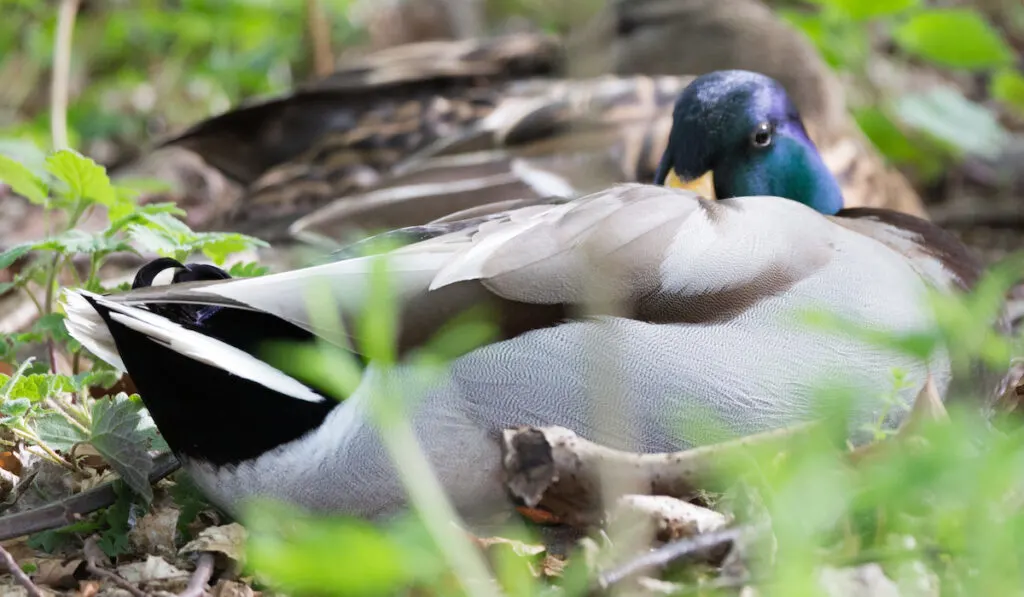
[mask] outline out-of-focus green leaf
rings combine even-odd
[[[43,182],[32,173],[29,169],[18,162],[0,154],[0,181],[10,186],[14,192],[24,197],[35,204],[45,204],[47,200],[47,190]]]
[[[861,20],[886,16],[896,15],[920,4],[920,0],[815,0],[819,4],[833,8],[838,12],[852,19]]]
[[[947,67],[963,69],[986,69],[1009,65],[1014,60],[1014,52],[985,18],[976,10],[967,8],[925,10],[914,15],[894,30],[894,39],[901,48],[908,52]]]
[[[920,93],[908,94],[895,101],[893,108],[895,113],[902,122],[923,132],[942,142],[958,153],[993,158],[999,156],[1010,139],[1009,133],[1004,129],[990,110],[965,98],[960,91],[952,87],[942,86]]]
[[[990,86],[990,92],[992,97],[1005,104],[1019,116],[1024,118],[1024,75],[1012,70],[1007,69],[999,72],[993,77]]]
[[[854,117],[863,132],[887,159],[896,164],[914,167],[920,177],[927,180],[932,178],[941,172],[943,165],[940,155],[949,155],[944,150],[940,153],[937,145],[930,147],[922,143],[920,139],[912,140],[889,117],[884,111],[876,107],[854,110]]]
[[[416,583],[435,579],[445,570],[439,554],[428,546],[429,538],[422,532],[415,538],[407,532],[393,538],[388,531],[358,519],[312,517],[276,503],[254,503],[247,511],[244,520],[248,531],[247,566],[259,571],[274,583],[291,591],[338,595],[375,595],[394,594]],[[338,565],[338,553],[346,553],[344,565]]]

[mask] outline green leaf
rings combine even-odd
[[[332,595],[382,595],[399,593],[410,584],[434,580],[445,570],[444,563],[423,532],[415,536],[392,537],[390,533],[362,520],[354,518],[330,518],[295,513],[295,509],[274,503],[256,502],[246,513],[244,520],[249,535],[246,552],[247,566],[259,571],[291,593],[322,592],[328,588]],[[336,553],[347,553],[347,560],[344,566],[337,565]]]
[[[260,246],[264,247],[269,246],[264,241],[238,233],[206,233],[199,238],[197,244],[204,254],[218,265],[222,265],[229,255],[244,251],[254,247]]]
[[[894,39],[903,50],[946,67],[973,70],[986,69],[1009,65],[1014,59],[1014,52],[982,15],[974,9],[963,8],[959,9],[936,9],[917,13],[894,31]]]
[[[32,427],[43,442],[52,449],[68,452],[74,445],[88,440],[88,436],[79,428],[71,423],[61,414],[53,412],[47,412],[39,415],[32,419]]]
[[[148,476],[152,468],[152,461],[147,452],[147,438],[138,430],[142,419],[140,412],[141,404],[134,402],[122,393],[111,399],[98,400],[92,407],[92,427],[89,441],[129,486],[148,503],[152,498],[152,490],[149,483]]]
[[[48,156],[46,163],[48,171],[58,179],[67,184],[70,196],[75,199],[83,198],[112,207],[118,200],[117,195],[104,168],[89,158],[69,149],[62,149]]]
[[[885,16],[895,15],[920,4],[920,0],[816,0],[819,4],[830,7],[847,17],[857,20],[863,20]]]
[[[262,265],[257,262],[247,262],[243,263],[239,262],[232,265],[228,272],[229,275],[236,278],[257,277],[265,275],[269,271],[268,267]]]
[[[31,401],[25,398],[6,399],[0,406],[0,414],[13,417],[20,417],[25,415],[31,407]]]
[[[860,128],[887,159],[896,164],[913,166],[921,178],[929,180],[941,174],[943,166],[942,158],[949,155],[949,151],[937,143],[928,143],[926,139],[918,138],[912,139],[882,110],[876,107],[869,107],[854,111],[854,117]]]
[[[0,253],[0,269],[7,268],[18,259],[32,250],[35,244],[30,242],[13,246],[6,250]]]
[[[43,205],[48,201],[46,185],[27,168],[18,162],[0,154],[0,181],[10,186],[14,192],[24,197],[33,203]]]
[[[7,397],[12,398],[24,398],[34,402],[65,392],[73,391],[73,383],[68,376],[45,373],[42,374],[35,374],[21,375],[16,379],[8,390]]]
[[[1024,75],[1012,70],[1007,69],[999,72],[994,76],[990,84],[990,92],[993,97],[1004,104],[1014,112],[1019,117],[1024,118]]]
[[[1010,140],[1010,136],[990,110],[965,98],[959,90],[948,86],[934,88],[922,93],[912,93],[899,98],[893,106],[893,110],[902,122],[932,136],[960,154],[972,154],[993,159],[999,156]]]

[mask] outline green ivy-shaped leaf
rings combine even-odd
[[[1003,103],[1020,117],[1024,118],[1024,75],[1012,70],[1007,69],[999,72],[994,76],[990,84],[990,93],[994,98]]]
[[[946,67],[971,70],[995,68],[1010,64],[1014,59],[1014,52],[985,18],[976,10],[965,8],[922,11],[914,15],[894,30],[894,39],[903,50],[920,57]]]
[[[72,199],[84,198],[110,207],[117,203],[118,197],[104,168],[89,158],[71,149],[62,149],[48,156],[46,162],[48,171],[68,186],[68,192]]]
[[[24,197],[33,203],[42,205],[47,202],[48,192],[45,184],[28,169],[20,163],[0,154],[0,182],[6,183],[18,194]]]
[[[139,429],[142,420],[140,403],[131,400],[122,392],[113,398],[95,401],[92,411],[92,427],[89,441],[129,486],[148,503],[152,498],[152,490],[149,483],[148,476],[152,468],[152,461],[147,451],[148,438]]]

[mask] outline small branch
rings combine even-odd
[[[208,584],[213,572],[215,559],[212,553],[207,552],[201,554],[196,565],[196,569],[191,578],[185,590],[179,593],[177,597],[201,597],[205,594]]]
[[[755,529],[751,527],[733,527],[695,536],[665,545],[629,561],[625,564],[600,575],[596,581],[599,588],[605,590],[616,584],[641,572],[648,571],[652,568],[663,568],[684,558],[699,557],[707,557],[720,552],[740,539],[752,534]]]
[[[0,545],[0,560],[17,583],[22,586],[30,597],[45,597],[42,592],[32,581],[18,565],[11,554]]]
[[[67,115],[72,39],[75,20],[79,5],[79,0],[62,0],[60,4],[54,52],[54,63],[51,82],[51,104],[50,108],[52,144],[54,150],[64,149],[68,147]]]
[[[11,430],[14,435],[24,440],[32,443],[34,447],[38,448],[43,451],[43,455],[55,463],[67,469],[72,472],[78,472],[75,466],[63,458],[48,446],[37,436],[31,433],[28,433],[20,429],[12,428]]]
[[[115,503],[117,496],[113,488],[113,481],[70,497],[41,507],[0,518],[0,541],[61,527],[77,522],[86,515]],[[173,454],[165,453],[154,458],[153,469],[149,476],[150,484],[155,483],[175,471],[180,466]]]
[[[149,597],[149,595],[112,571],[105,570],[96,564],[97,554],[102,552],[96,544],[96,540],[94,536],[90,536],[87,540],[83,550],[86,556],[86,570],[94,576],[109,581],[118,587],[127,591],[135,597]]]

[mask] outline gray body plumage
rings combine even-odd
[[[645,452],[676,450],[810,420],[823,414],[816,401],[830,382],[850,389],[855,399],[851,430],[876,419],[893,394],[896,370],[904,375],[897,397],[908,407],[930,373],[943,394],[951,378],[949,362],[941,350],[927,363],[799,322],[800,310],[821,307],[866,327],[910,334],[933,324],[924,299],[929,286],[948,291],[959,284],[954,275],[923,251],[909,256],[893,248],[915,240],[881,223],[859,220],[854,228],[787,199],[754,197],[707,203],[684,191],[642,185],[624,185],[559,206],[524,208],[498,220],[394,251],[389,257],[401,301],[421,305],[429,294],[460,283],[481,284],[488,292],[529,305],[560,303],[580,305],[594,292],[632,304],[634,315],[577,317],[572,322],[532,330],[466,353],[440,373],[401,368],[386,374],[371,366],[355,394],[333,410],[319,430],[246,463],[216,468],[195,459],[183,463],[209,497],[230,510],[245,498],[260,495],[289,500],[314,509],[375,517],[393,514],[405,506],[404,492],[367,413],[383,382],[405,396],[418,440],[455,505],[472,519],[500,511],[507,505],[500,480],[499,435],[503,428],[525,425],[562,425],[590,439]],[[270,311],[313,331],[298,285],[315,280],[328,283],[343,312],[355,312],[366,298],[368,257],[260,278],[142,291],[111,298],[123,306],[160,299],[238,305]],[[70,305],[70,331],[102,357],[105,339],[87,324],[88,314]],[[429,316],[422,314],[405,325],[424,325]],[[896,423],[904,410],[896,408],[888,423]]]

